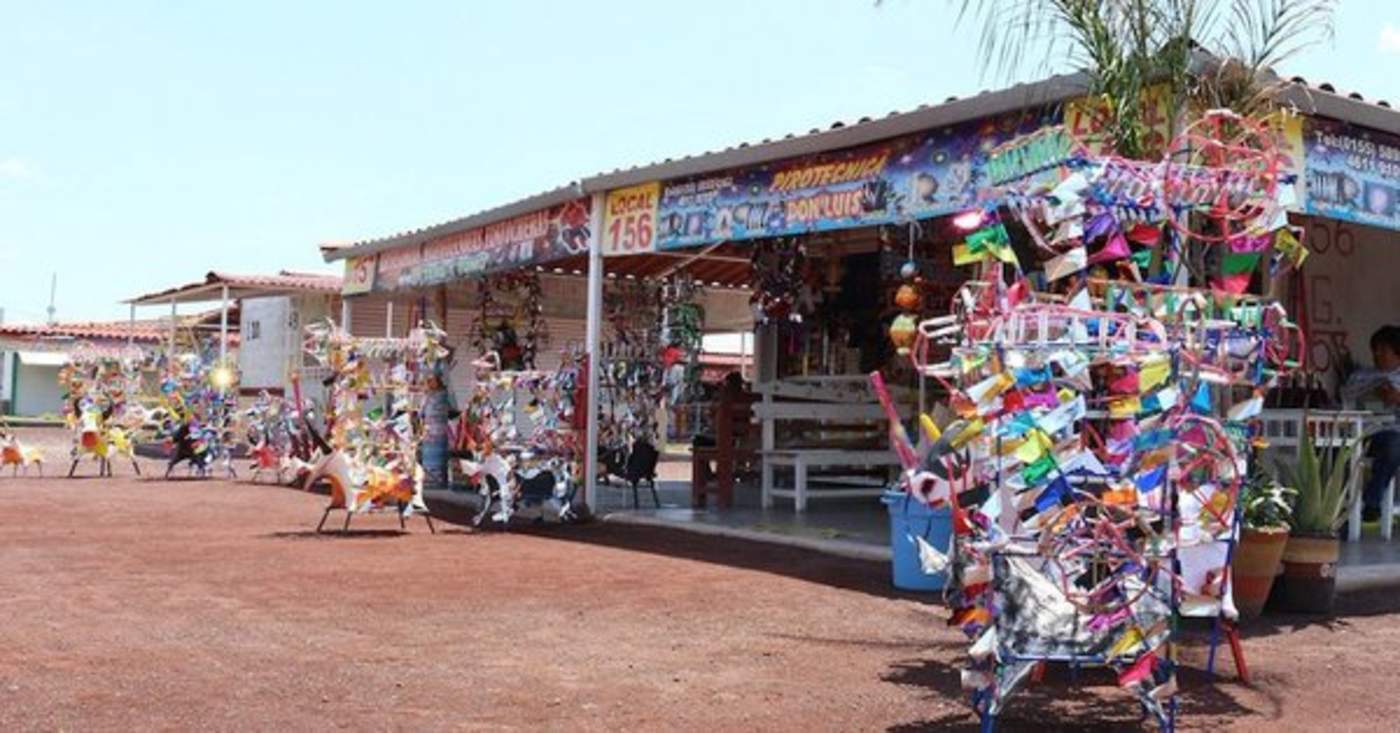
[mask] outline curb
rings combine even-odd
[[[1340,566],[1337,571],[1336,588],[1338,593],[1349,593],[1386,588],[1400,587],[1400,564],[1386,564],[1355,566]]]
[[[889,548],[844,540],[828,540],[692,522],[679,522],[623,512],[614,512],[602,516],[600,521],[617,524],[661,528],[683,531],[701,535],[723,537],[813,551],[854,560],[887,563],[891,562],[892,554]],[[1383,564],[1338,567],[1336,588],[1338,593],[1348,594],[1383,588],[1400,588],[1400,564]]]
[[[891,562],[892,555],[889,548],[845,540],[825,539],[786,535],[760,531],[690,522],[679,522],[621,512],[614,512],[601,516],[600,521],[608,523],[663,528],[710,536],[717,536],[814,551],[849,559],[887,563]]]

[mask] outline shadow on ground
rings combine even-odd
[[[1156,728],[1155,720],[1145,718],[1133,695],[1117,687],[1115,673],[1106,669],[1083,669],[1072,675],[1067,665],[1051,665],[1040,682],[1027,684],[1014,693],[997,721],[997,731],[1134,731]],[[1214,679],[1200,670],[1182,666],[1177,674],[1180,687],[1177,716],[1206,717],[1258,715],[1275,716],[1279,706],[1276,700],[1266,697],[1266,709],[1256,709],[1240,704],[1228,691],[1239,684],[1231,680]],[[932,703],[968,699],[960,684],[960,662],[928,659],[897,662],[882,678],[889,683],[923,689]],[[889,731],[979,730],[979,720],[967,704],[935,716],[890,727]]]
[[[887,598],[898,598],[933,604],[942,603],[940,594],[912,594],[895,590],[890,583],[890,567],[887,563],[850,559],[768,543],[702,534],[659,527],[611,524],[594,520],[564,525],[553,522],[533,523],[512,523],[507,530],[489,526],[472,532],[478,535],[488,535],[505,531],[565,542],[575,542],[764,572]],[[435,520],[470,528],[471,510],[462,506],[429,500],[429,507]]]

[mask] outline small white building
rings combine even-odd
[[[31,418],[46,417],[59,418],[63,413],[63,391],[58,381],[59,371],[69,362],[72,351],[81,344],[102,351],[116,353],[131,346],[149,349],[158,347],[169,327],[164,321],[129,321],[125,322],[81,322],[46,324],[7,324],[0,327],[0,414]],[[187,318],[183,326],[198,328],[207,315]]]
[[[238,369],[240,392],[246,395],[266,391],[278,395],[291,394],[293,376],[305,367],[302,354],[303,326],[316,321],[340,318],[341,278],[334,275],[282,271],[272,275],[250,275],[210,272],[201,280],[127,300],[134,310],[137,306],[164,306],[175,315],[181,305],[219,303],[216,313],[225,333],[239,342],[236,356]],[[304,384],[307,397],[318,394],[319,384]]]

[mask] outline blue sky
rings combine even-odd
[[[589,174],[911,107],[1002,85],[1003,78],[978,74],[973,27],[953,28],[953,4],[936,0],[798,0],[451,2],[31,2],[0,0],[0,301],[9,321],[43,319],[50,273],[59,272],[57,309],[60,319],[126,318],[122,298],[200,277],[210,269],[244,272],[327,268],[316,251],[317,242],[366,238],[431,224],[515,199]],[[1284,71],[1400,103],[1400,2],[1345,0],[1337,19],[1337,41],[1296,58]]]

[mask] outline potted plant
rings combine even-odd
[[[1232,586],[1234,601],[1242,619],[1257,617],[1263,609],[1279,570],[1289,533],[1294,489],[1283,486],[1263,465],[1261,451],[1257,450],[1251,459],[1249,472],[1239,497],[1242,514],[1242,532],[1231,561]]]
[[[1335,574],[1340,545],[1338,534],[1355,491],[1354,482],[1350,480],[1351,456],[1355,446],[1354,442],[1336,450],[1325,448],[1319,453],[1310,435],[1301,435],[1296,466],[1280,462],[1280,468],[1296,492],[1292,515],[1291,530],[1283,555],[1284,577],[1283,599],[1288,610],[1307,613],[1330,613],[1335,599]]]

